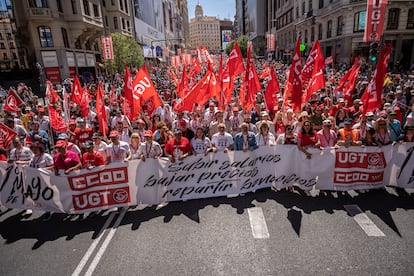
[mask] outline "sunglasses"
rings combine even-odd
[[[382,123],[377,125],[381,126],[386,126],[386,124]]]
[[[310,127],[312,125],[308,124],[303,125],[306,127]]]

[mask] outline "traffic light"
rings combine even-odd
[[[378,54],[378,43],[374,42],[370,44],[369,59],[372,62],[376,62],[378,58],[377,56]]]

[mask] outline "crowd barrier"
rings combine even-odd
[[[118,207],[146,204],[152,205],[166,202],[241,194],[273,186],[276,190],[295,185],[304,190],[316,189],[338,191],[381,188],[386,185],[408,188],[414,188],[414,143],[397,144],[380,147],[362,147],[311,149],[312,156],[310,160],[293,145],[264,146],[252,152],[211,153],[207,155],[196,155],[174,163],[164,159],[133,160],[123,163],[115,163],[89,170],[82,170],[61,176],[56,176],[53,172],[0,162],[0,203],[9,208],[27,209],[28,208],[55,212],[80,213]]]

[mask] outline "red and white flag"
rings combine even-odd
[[[288,82],[287,86],[291,91],[291,101],[292,107],[295,112],[300,110],[302,101],[302,83],[301,76],[302,68],[300,48],[300,38],[298,38],[294,52],[293,59],[292,57],[292,62],[289,73],[289,77],[287,81]]]
[[[0,122],[0,147],[4,148],[6,150],[10,150],[11,148],[12,141],[15,136],[17,136],[17,133],[12,129]]]
[[[233,47],[233,48],[228,57],[227,64],[229,71],[230,76],[234,76],[240,74],[238,73],[242,73],[245,69],[242,56],[241,51],[237,43],[238,42],[236,42]]]
[[[18,96],[16,91],[14,88],[10,87],[8,93],[4,107],[4,110],[11,112],[18,113],[19,111],[19,107],[23,102],[19,96]]]
[[[366,18],[364,35],[363,40],[365,42],[379,42],[383,34],[386,11],[387,5],[387,0],[367,0],[367,10],[365,18]]]
[[[347,104],[348,107],[352,106],[353,102],[352,100],[353,94],[355,87],[356,79],[360,69],[360,66],[358,66],[352,70],[350,75],[349,76],[348,81],[344,86],[343,92],[342,94],[344,99]]]
[[[129,68],[126,64],[125,71],[124,84],[123,91],[123,95],[130,105],[132,105],[133,100],[132,93],[132,79]]]
[[[184,98],[187,93],[189,89],[188,78],[187,79],[186,65],[184,65],[182,72],[181,81],[179,85],[179,87],[177,87],[177,93],[179,98]]]
[[[318,40],[316,40],[313,45],[308,57],[303,67],[302,72],[302,85],[304,85],[308,83],[308,82],[311,78],[317,61],[320,61],[321,56],[323,60],[323,55],[321,49],[320,50],[320,45]],[[323,66],[325,65],[324,63]]]
[[[83,93],[81,85],[77,75],[75,75],[73,84],[72,85],[71,96],[71,100],[75,103],[79,105],[81,104],[82,98]]]
[[[313,64],[309,67],[313,67],[311,74],[311,78],[306,88],[305,92],[303,96],[302,102],[308,102],[312,94],[320,89],[325,88],[325,77],[324,73],[325,67],[325,63],[321,48],[320,47],[318,39],[314,44],[311,50],[310,56],[307,58],[309,59],[312,54],[313,58]],[[303,73],[305,69],[305,67],[302,71],[302,79],[304,75]],[[304,83],[303,78],[301,83]]]
[[[108,124],[106,111],[104,99],[104,90],[103,90],[101,82],[99,82],[98,85],[96,96],[96,108],[97,116],[99,124],[99,131],[105,136],[108,131]]]
[[[334,91],[335,94],[341,91],[341,94],[344,87],[347,82],[348,82],[350,74],[351,74],[353,70],[355,70],[358,66],[360,58],[358,55],[354,61],[353,65],[352,66],[344,75],[338,82],[338,86],[337,87]]]
[[[374,72],[370,82],[361,98],[361,101],[363,104],[364,109],[363,114],[364,115],[368,112],[376,109],[381,107],[382,103],[382,89],[384,84],[384,80],[386,75],[386,71],[389,60],[390,55],[392,46],[391,45],[383,47],[380,58],[377,64],[376,69]]]
[[[239,96],[242,108],[248,111],[255,105],[257,92],[261,89],[260,81],[256,72],[254,63],[251,60],[252,43],[249,41],[248,45],[246,65],[245,77],[240,89],[240,94]]]
[[[272,110],[275,108],[274,107],[278,105],[278,100],[276,94],[280,92],[280,85],[278,80],[273,66],[271,66],[270,68],[269,66],[270,72],[270,73],[265,93],[265,99],[268,110]]]
[[[50,122],[51,126],[55,132],[60,133],[66,132],[67,130],[67,125],[63,118],[61,116],[60,112],[56,111],[56,110],[52,104],[49,104],[49,110]]]
[[[325,59],[325,63],[326,65],[331,64],[334,62],[334,58],[332,54],[330,57],[329,55],[329,57]]]
[[[54,89],[52,84],[48,79],[46,82],[46,96],[48,99],[50,103],[54,104],[56,102],[61,100],[59,96],[55,90]]]

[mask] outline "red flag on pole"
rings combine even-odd
[[[347,104],[348,107],[352,106],[353,103],[352,98],[355,86],[356,79],[359,71],[360,70],[360,66],[354,67],[349,76],[348,82],[344,85],[343,93],[342,94],[344,99]]]
[[[85,86],[82,90],[82,96],[81,101],[79,105],[83,117],[87,117],[89,113],[89,102],[91,101],[91,97],[89,93],[89,91]]]
[[[302,99],[302,84],[301,77],[302,67],[301,63],[300,42],[300,36],[297,41],[289,73],[289,77],[287,81],[288,82],[287,87],[291,86],[292,91],[291,92],[292,107],[295,111],[299,111],[301,107]]]
[[[268,110],[273,110],[275,106],[279,105],[278,104],[278,100],[276,94],[280,92],[280,85],[278,80],[273,66],[270,67],[270,72],[266,89],[265,93],[265,97],[266,103]]]
[[[52,104],[49,104],[49,110],[50,122],[52,129],[58,133],[62,133],[67,131],[67,125],[63,118],[61,116],[60,112],[57,112],[55,108],[54,108]]]
[[[349,77],[352,71],[355,70],[356,67],[358,67],[358,62],[359,64],[360,57],[358,56],[354,61],[353,65],[352,66],[338,82],[338,86],[337,87],[334,91],[334,93],[337,93],[338,91],[342,91],[345,85],[349,79]]]
[[[97,116],[99,124],[99,131],[105,136],[109,129],[108,127],[106,110],[105,106],[104,97],[104,90],[103,90],[101,82],[99,82],[98,85],[96,96],[96,108]]]
[[[361,98],[362,103],[364,108],[363,113],[364,116],[367,112],[372,111],[376,109],[381,107],[382,103],[382,89],[384,84],[384,80],[386,75],[386,71],[391,51],[392,45],[388,45],[383,47],[380,58],[377,64],[376,69],[374,72],[370,82]]]
[[[133,100],[132,93],[132,79],[129,68],[126,64],[125,70],[125,74],[123,91],[123,95],[130,105],[132,105]]]
[[[184,98],[187,93],[189,89],[188,80],[186,70],[186,65],[184,65],[182,72],[181,80],[178,90],[177,88],[177,93],[179,97],[180,98]]]
[[[74,82],[72,85],[72,89],[71,94],[72,92],[71,99],[74,103],[75,103],[79,105],[81,104],[83,92],[82,94],[82,88],[79,80],[76,74],[74,78]]]
[[[313,45],[308,57],[303,67],[302,72],[302,85],[307,84],[309,80],[310,80],[313,74],[317,59],[319,62],[321,57],[323,61],[323,56],[322,52],[320,48],[320,45],[318,40],[316,40]],[[323,64],[324,68],[325,64]]]
[[[54,89],[52,84],[48,79],[46,82],[46,96],[48,99],[50,103],[54,104],[56,102],[61,100],[59,96],[55,90]]]
[[[4,107],[4,110],[7,111],[16,113],[19,112],[19,107],[23,102],[19,96],[18,96],[16,91],[14,88],[10,87],[8,93]]]
[[[313,57],[313,64],[308,67],[313,67],[313,71],[311,73],[311,78],[305,91],[304,95],[303,102],[308,102],[312,94],[313,93],[325,87],[325,77],[324,75],[325,63],[321,48],[320,47],[318,39],[314,44],[310,53]],[[303,77],[303,73],[305,70],[305,66],[302,72],[302,79]],[[304,83],[303,78],[301,83]]]
[[[2,147],[7,150],[10,150],[11,148],[12,141],[15,136],[17,136],[17,133],[12,129],[0,122],[0,147]]]
[[[251,60],[252,43],[249,41],[248,47],[246,64],[246,68],[244,82],[244,86],[243,83],[240,92],[240,101],[243,109],[247,111],[251,109],[254,106],[256,98],[255,98],[257,91],[261,90],[260,80],[257,75],[254,64]]]
[[[227,64],[229,71],[230,76],[234,76],[238,74],[243,72],[245,69],[243,62],[242,55],[239,47],[237,43],[238,42],[236,42],[233,47],[233,48],[228,57]]]
[[[135,119],[140,113],[142,105],[147,105],[147,110],[150,117],[152,113],[157,107],[162,106],[162,102],[145,68],[141,68],[135,78],[132,85],[133,89],[133,93],[132,118]]]

